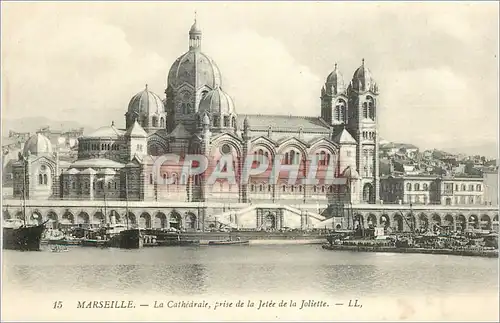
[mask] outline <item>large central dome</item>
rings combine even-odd
[[[196,18],[194,23],[190,29],[189,34],[189,51],[178,58],[173,64],[168,74],[168,86],[175,88],[177,88],[186,82],[196,89],[198,89],[203,86],[208,86],[211,90],[221,85],[221,74],[219,69],[215,62],[208,56],[201,52],[201,39],[202,33],[197,24]]]
[[[199,50],[195,48],[184,54],[176,60],[170,69],[168,76],[168,85],[177,88],[184,83],[188,83],[197,89],[200,87],[205,85],[212,89],[221,86],[221,74],[219,68],[213,60]]]

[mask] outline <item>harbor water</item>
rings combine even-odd
[[[32,252],[3,251],[3,288],[19,290],[64,292],[68,290],[86,292],[146,293],[151,292],[166,293],[170,295],[219,295],[230,294],[237,290],[240,294],[281,293],[318,293],[337,296],[343,294],[376,295],[382,292],[386,295],[406,295],[410,292],[424,295],[467,294],[475,292],[498,292],[498,259],[439,255],[342,252],[323,250],[320,245],[251,245],[247,246],[216,246],[144,248],[140,250],[130,250],[70,247],[69,252],[53,253],[48,251]]]

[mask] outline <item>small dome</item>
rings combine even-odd
[[[343,177],[351,179],[359,179],[359,175],[357,171],[349,166],[343,171],[342,176]]]
[[[206,113],[210,115],[232,115],[236,114],[236,113],[233,101],[230,96],[226,93],[219,87],[215,89],[210,91],[204,96],[199,105],[199,113],[201,114]]]
[[[353,76],[352,83],[352,88],[358,91],[369,91],[377,92],[378,90],[376,83],[374,79],[370,70],[366,67],[364,63],[364,58],[362,64],[355,72]]]
[[[343,76],[340,72],[337,67],[336,63],[333,71],[328,75],[325,86],[325,92],[328,94],[333,95],[331,94],[336,95],[345,91],[345,88]]]
[[[111,124],[111,126],[105,126],[101,127],[89,134],[83,136],[82,139],[118,139],[122,136],[123,132],[123,131],[118,129],[113,125],[115,124]]]
[[[37,155],[52,154],[52,145],[49,139],[43,135],[39,133],[32,135],[26,142],[23,151],[23,155],[26,156],[29,154],[33,155]]]
[[[201,33],[201,29],[198,26],[196,18],[193,24],[190,29],[189,33],[192,34]]]
[[[136,118],[139,118],[143,116],[147,117],[154,114],[159,114],[164,113],[165,109],[162,99],[156,94],[148,90],[148,86],[146,85],[145,89],[132,97],[129,103],[128,110],[129,115],[136,115]]]

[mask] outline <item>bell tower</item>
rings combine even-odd
[[[358,142],[356,166],[361,180],[360,191],[360,202],[374,204],[379,200],[379,151],[378,126],[377,120],[378,98],[378,87],[370,71],[365,65],[364,58],[361,65],[355,72],[347,90],[349,110],[348,124],[348,128]]]
[[[329,74],[321,91],[321,118],[333,126],[343,125],[347,123],[348,111],[348,100],[344,83],[343,76],[338,69],[337,63],[335,65],[334,70]]]

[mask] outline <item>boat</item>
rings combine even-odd
[[[158,246],[192,246],[199,245],[201,241],[197,240],[158,240],[157,243]]]
[[[13,250],[30,251],[39,251],[40,249],[42,235],[46,227],[45,226],[46,222],[38,225],[20,224],[15,220],[9,219],[4,221],[3,228],[3,249]]]
[[[26,193],[25,188],[26,184],[23,180],[22,197],[22,206],[23,220],[15,219],[7,219],[3,221],[3,249],[27,251],[40,251],[42,236],[46,228],[45,224],[50,220],[48,220],[40,224],[30,224],[26,222]],[[24,163],[24,167],[26,167],[26,163]]]
[[[144,245],[144,232],[142,232],[140,228],[130,228],[129,224],[128,197],[128,178],[125,174],[125,192],[126,210],[125,215],[126,223],[126,227],[123,227],[109,235],[109,241],[107,245],[114,248],[129,249],[141,249]]]
[[[92,239],[82,239],[81,242],[81,246],[84,247],[107,247],[108,245],[108,240]]]
[[[208,245],[245,245],[249,244],[249,240],[212,240],[208,242]]]
[[[140,229],[126,229],[111,237],[109,241],[109,246],[114,248],[131,249],[138,249],[143,247],[144,241]]]
[[[56,246],[51,247],[50,251],[53,252],[66,252],[70,250],[67,247],[67,246],[62,247],[58,245],[54,245]]]
[[[60,239],[54,239],[42,240],[42,243],[45,243],[49,245],[71,246],[81,245],[83,239],[73,238],[64,238]]]

